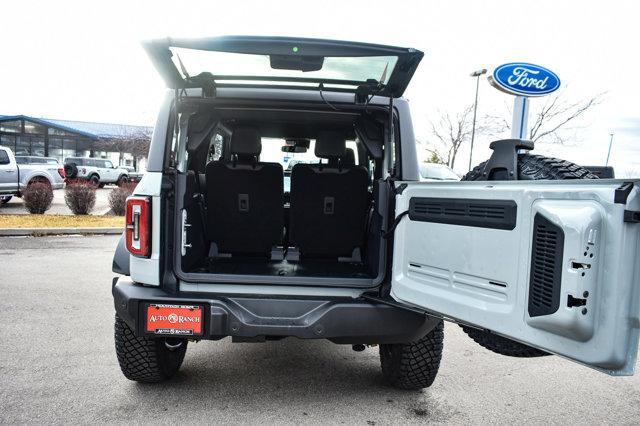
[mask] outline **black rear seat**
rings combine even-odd
[[[297,164],[293,167],[291,177],[291,202],[289,244],[298,248],[301,257],[321,257],[326,258],[351,257],[355,249],[363,245],[367,211],[367,196],[368,174],[364,167],[345,164],[346,148],[346,138],[341,132],[325,131],[318,135],[315,145],[315,155],[320,158],[328,159],[330,164]]]
[[[236,255],[247,255],[270,256],[272,247],[281,245],[283,236],[283,169],[279,163],[263,163],[258,161],[261,150],[261,138],[257,130],[252,128],[236,128],[232,135],[230,145],[232,157],[231,161],[216,161],[208,163],[206,167],[207,229],[211,243],[215,244],[213,254],[220,253]]]

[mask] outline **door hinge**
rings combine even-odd
[[[185,256],[187,252],[187,249],[192,248],[192,244],[187,243],[187,231],[191,226],[191,224],[187,222],[188,218],[187,216],[187,212],[184,208],[182,211],[182,225],[181,252],[181,256]]]
[[[640,221],[640,211],[636,211],[626,210],[624,212],[624,222],[633,223],[639,223]]]
[[[629,196],[634,186],[634,182],[624,182],[621,186],[616,189],[614,195],[614,203],[619,204],[626,204]]]

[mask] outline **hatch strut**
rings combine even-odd
[[[389,135],[388,140],[390,149],[395,149],[394,137],[395,137],[394,121],[393,117],[394,99],[392,95],[389,98],[389,125],[388,123]],[[388,166],[388,171],[390,175],[395,175],[395,164],[398,160],[392,163],[391,160],[391,155],[386,156],[390,162]]]

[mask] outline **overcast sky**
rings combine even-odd
[[[35,2],[23,1],[4,2],[1,8],[0,40],[2,44],[0,114],[19,114],[64,119],[151,125],[165,87],[140,46],[140,40],[166,36],[277,35],[342,39],[412,47],[425,51],[425,56],[405,95],[412,103],[415,132],[421,140],[429,141],[429,122],[438,118],[438,111],[456,112],[473,102],[475,84],[469,73],[477,68],[492,68],[504,62],[521,61],[547,66],[559,75],[570,101],[607,91],[606,99],[593,113],[581,120],[571,143],[565,146],[538,144],[536,152],[559,156],[583,164],[604,164],[610,133],[615,134],[611,161],[619,175],[640,175],[640,119],[638,74],[640,70],[639,1],[544,1],[526,2],[504,1],[330,1],[182,1]],[[493,89],[483,77],[480,88],[479,115],[489,113],[507,116],[512,97]],[[480,137],[474,156],[479,161],[489,156],[487,137]],[[465,172],[469,151],[463,150],[455,170]]]

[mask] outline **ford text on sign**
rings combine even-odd
[[[560,79],[555,73],[543,67],[533,64],[517,62],[505,64],[497,67],[489,78],[490,83],[498,89],[511,94],[523,96],[540,96],[548,94],[558,89],[560,85]]]

